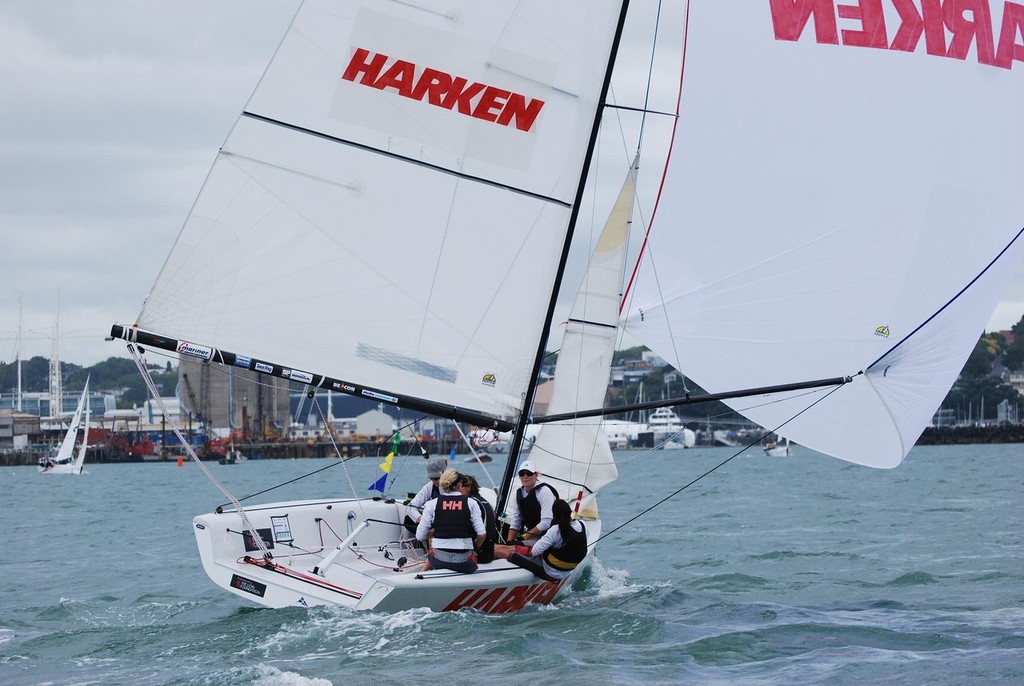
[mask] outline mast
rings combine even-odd
[[[22,340],[23,318],[22,304],[23,295],[19,293],[18,303],[19,305],[19,319],[17,349],[17,382],[16,405],[16,409],[19,413],[22,412]]]
[[[521,447],[525,436],[525,430],[530,421],[530,411],[536,394],[537,380],[543,359],[552,321],[578,218],[581,203],[601,126],[603,112],[629,5],[629,0],[623,0],[606,68],[600,96],[595,113],[588,146],[578,184],[560,261],[556,272],[545,320],[523,403],[523,408],[515,427],[497,501],[499,508],[504,507],[510,493]]]
[[[62,404],[63,396],[62,389],[61,366],[59,356],[59,293],[58,291],[57,310],[57,316],[56,321],[53,327],[53,336],[49,369],[50,415],[59,419],[63,409]]]

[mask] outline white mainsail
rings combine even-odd
[[[80,474],[84,463],[88,447],[89,427],[91,416],[91,410],[90,399],[88,393],[88,377],[83,392],[85,403],[82,425],[81,423],[82,436],[72,469],[73,473]]]
[[[521,412],[579,185],[623,3],[611,0],[490,2],[482,12],[478,0],[454,0],[437,9],[398,2],[309,0],[301,6],[247,106],[229,134],[136,323],[140,328],[200,345],[294,366],[296,381],[318,373],[400,394],[513,418]]]
[[[966,360],[1024,250],[1024,166],[1020,162],[1024,147],[1024,46],[1020,42],[1024,11],[1017,3],[987,2],[944,27],[941,11],[924,6],[917,40],[912,26],[888,6],[851,20],[831,3],[735,2],[690,1],[678,128],[657,211],[628,300],[627,330],[711,393],[851,375],[854,381],[839,388],[729,401],[730,405],[769,430],[780,428],[795,442],[849,461],[880,467],[897,466],[926,426]]]

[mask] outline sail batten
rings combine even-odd
[[[408,163],[467,180],[494,186],[520,194],[565,207],[569,207],[569,203],[563,199],[543,195],[524,188],[519,188],[497,183],[492,180],[459,172],[453,169],[431,164],[421,160],[390,153],[388,151],[363,145],[356,141],[342,139],[323,132],[317,131],[249,112],[243,112],[242,116],[311,136],[317,137],[335,143],[361,149]],[[234,153],[223,153],[230,156]]]

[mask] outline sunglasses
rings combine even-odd
[[[534,476],[536,472],[531,472],[527,470],[521,470],[517,473],[519,477],[530,476]]]

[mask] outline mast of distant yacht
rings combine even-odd
[[[23,320],[23,294],[19,293],[18,301],[19,307],[19,321],[18,328],[17,351],[16,355],[17,363],[17,380],[16,409],[18,413],[22,413],[22,342]]]

